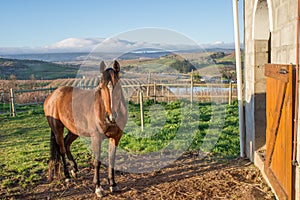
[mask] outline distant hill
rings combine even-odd
[[[216,73],[210,75],[207,71],[212,71],[211,69],[216,68],[227,67],[231,68],[235,66],[235,59],[232,52],[221,52],[205,52],[183,53],[171,54],[163,55],[158,58],[141,57],[136,59],[129,59],[120,61],[122,66],[125,71],[140,73],[149,73],[147,72],[156,73],[188,73],[192,70],[198,70],[200,74],[213,76]],[[212,70],[219,74],[219,70]]]
[[[12,74],[19,80],[25,80],[34,78],[38,80],[42,79],[47,80],[61,78],[75,78],[79,67],[78,65],[66,64],[60,64],[49,62],[34,60],[26,60],[12,59],[0,58],[0,79],[9,79]]]
[[[221,51],[213,52],[165,52],[155,51],[151,49],[144,49],[137,52],[130,52],[114,58],[112,59],[118,59],[122,67],[122,73],[129,73],[148,74],[148,72],[162,74],[175,74],[188,73],[192,71],[198,71],[198,74],[209,77],[221,75],[232,79],[231,76],[235,70],[235,58],[234,53],[229,51],[225,52]],[[74,78],[77,76],[97,76],[99,72],[99,64],[102,59],[98,54],[76,53],[60,53],[55,54],[50,54],[47,56],[47,54],[31,54],[39,60],[33,59],[0,58],[0,79],[10,79],[12,74],[17,80],[26,80],[34,78],[38,80],[49,80],[63,78]],[[50,60],[56,60],[57,62],[41,61],[41,59],[46,57]],[[111,59],[105,61],[109,64]],[[58,61],[60,59],[68,61]]]

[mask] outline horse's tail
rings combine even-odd
[[[53,174],[54,176],[55,177],[60,178],[61,170],[61,161],[60,148],[56,141],[55,135],[53,131],[51,129],[50,146],[50,158],[48,170],[48,180],[51,181],[53,180]],[[54,171],[53,169],[54,167]]]

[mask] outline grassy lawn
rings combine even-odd
[[[239,155],[238,115],[237,102],[232,105],[203,103],[195,104],[191,108],[188,102],[181,102],[163,103],[155,104],[152,100],[145,103],[145,129],[142,133],[140,126],[141,124],[140,120],[139,105],[131,103],[129,103],[129,120],[120,143],[120,148],[129,152],[140,154],[159,150],[169,145],[173,149],[198,150],[207,151],[219,156],[230,157],[235,157]],[[49,155],[49,149],[50,131],[43,113],[42,106],[24,107],[22,114],[19,112],[16,118],[11,118],[7,115],[0,114],[0,150],[2,154],[0,158],[0,175],[1,188],[13,192],[15,186],[21,186],[25,188],[43,179],[46,175]],[[87,152],[87,147],[82,140],[76,140],[72,146],[72,151],[77,162],[80,168],[90,165],[91,155]]]
[[[0,114],[7,113],[11,112],[10,111],[10,107],[9,103],[0,103]]]

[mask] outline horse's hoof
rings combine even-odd
[[[70,178],[66,178],[65,181],[67,183],[71,182],[71,179]]]
[[[96,196],[99,198],[100,198],[104,197],[105,193],[104,195],[104,191],[102,187],[100,186],[101,187],[97,187],[95,191]]]
[[[110,189],[111,193],[115,193],[120,191],[119,187],[117,185],[115,186],[110,186]]]
[[[72,176],[75,178],[77,178],[77,173],[73,170],[70,171]]]

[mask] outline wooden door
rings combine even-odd
[[[293,79],[293,65],[287,65],[265,64],[266,86],[266,115],[267,119],[266,138],[266,150],[265,171],[267,176],[279,199],[292,199],[292,144],[293,122],[293,115],[294,95],[293,86],[294,88]]]

